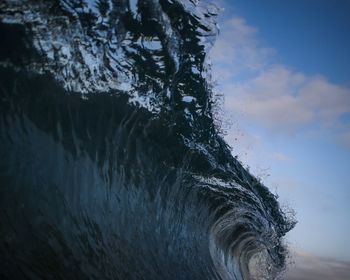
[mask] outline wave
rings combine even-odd
[[[215,19],[219,8],[205,1],[141,0],[104,0],[96,1],[78,0],[26,1],[5,0],[0,3],[0,37],[4,39],[0,48],[0,207],[0,277],[4,279],[275,279],[285,268],[287,250],[283,244],[283,237],[296,223],[283,213],[275,196],[233,157],[216,124],[214,110],[215,103],[210,82],[210,70],[206,62],[206,54],[214,42],[218,32]]]

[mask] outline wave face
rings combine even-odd
[[[98,1],[76,0],[4,0],[0,6],[0,159],[0,279],[275,279],[285,266],[286,252],[281,238],[295,225],[282,212],[275,197],[234,158],[215,125],[210,77],[205,61],[206,54],[217,34],[215,21],[216,7],[204,1],[168,0],[102,0]]]

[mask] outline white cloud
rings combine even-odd
[[[266,65],[268,59],[274,51],[273,49],[262,46],[257,39],[258,29],[248,25],[244,19],[240,17],[234,17],[221,23],[220,33],[213,49],[211,50],[210,55],[214,63],[214,77],[219,80],[219,82],[234,78],[238,75],[242,75],[242,73],[247,72],[257,71]]]
[[[218,90],[225,93],[225,103],[228,110],[237,114],[241,114],[247,120],[256,125],[271,132],[283,134],[294,134],[309,128],[326,130],[336,138],[342,138],[341,142],[349,143],[349,131],[341,121],[342,115],[350,113],[350,88],[331,83],[326,78],[316,75],[310,76],[298,71],[293,70],[284,65],[278,65],[274,63],[274,51],[260,43],[257,29],[247,24],[242,17],[232,17],[221,24],[221,33],[215,46],[211,53],[213,64],[213,75],[219,82]]]
[[[350,89],[329,83],[323,77],[309,77],[297,72],[294,72],[283,66],[271,66],[256,77],[239,84],[234,82],[224,84],[223,87],[227,91],[226,100],[226,106],[233,111],[244,113],[245,117],[266,128],[281,132],[293,132],[308,125],[319,125],[325,127],[340,125],[340,117],[344,114],[350,112]]]

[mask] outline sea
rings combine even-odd
[[[219,33],[216,21],[220,9],[210,1],[183,0],[1,0],[0,5],[0,279],[114,279],[127,280],[236,279],[281,279],[287,263],[288,250],[283,237],[296,224],[282,210],[276,196],[258,179],[249,173],[232,153],[222,134],[217,114],[217,104],[207,55]]]

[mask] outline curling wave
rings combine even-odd
[[[215,19],[218,9],[207,1],[173,0],[50,0],[5,0],[0,3],[0,35],[2,39],[0,50],[0,279],[269,279],[275,279],[284,268],[287,254],[282,238],[295,224],[280,209],[277,199],[231,155],[229,148],[220,135],[213,111],[215,101],[211,92],[210,77],[205,57],[217,34]]]

